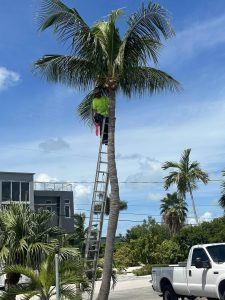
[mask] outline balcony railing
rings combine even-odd
[[[71,183],[61,182],[34,182],[34,190],[45,191],[72,191],[73,189],[73,187]]]

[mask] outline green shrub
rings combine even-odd
[[[96,280],[101,278],[102,276],[102,272],[103,272],[102,268],[98,267],[96,271]]]
[[[139,269],[133,271],[133,273],[137,276],[142,276],[151,275],[152,273],[152,268],[155,267],[164,267],[169,265],[161,264],[154,264],[152,265],[148,264]]]

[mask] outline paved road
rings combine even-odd
[[[109,300],[142,300],[162,300],[162,298],[160,297],[152,290],[151,285],[149,282],[150,276],[143,276],[139,277],[133,276],[118,276],[118,281],[114,290],[111,290],[109,298]],[[101,283],[100,281],[96,283],[95,295],[94,300],[96,297]],[[88,299],[85,296],[84,299]]]
[[[150,276],[142,276],[138,277],[134,276],[120,276],[119,274],[118,278],[118,282],[116,285],[115,289],[110,292],[109,300],[159,300],[163,298],[158,295],[158,294],[153,291],[151,285],[149,281],[150,280]],[[97,281],[95,290],[94,299],[96,299],[101,282],[102,281]],[[88,298],[85,294],[83,298],[82,299],[87,300]],[[206,298],[201,298],[201,300],[206,300]]]
[[[109,300],[132,300],[156,300],[160,299],[162,300],[162,297],[160,297],[153,291],[151,287],[145,287],[139,288],[135,287],[137,288],[121,291],[112,291],[110,294]]]

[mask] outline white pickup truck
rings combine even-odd
[[[195,299],[198,297],[205,297],[209,300],[220,299],[225,300],[225,243],[218,243],[214,244],[205,244],[193,246],[190,250],[187,262],[176,265],[165,267],[156,267],[152,269],[152,286],[155,291],[163,294],[163,299],[166,300],[189,299]]]

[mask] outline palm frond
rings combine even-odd
[[[62,83],[67,85],[67,86],[79,88],[79,89],[84,87],[93,86],[94,82],[96,82],[99,77],[100,69],[99,71],[100,66],[95,66],[92,62],[75,56],[53,55],[46,55],[34,63],[34,70],[39,72],[49,81]]]
[[[225,194],[223,194],[219,200],[218,202],[221,207],[225,210]]]
[[[44,30],[50,27],[54,26],[54,31],[62,42],[67,42],[65,41],[71,40],[71,47],[74,53],[78,55],[83,58],[89,58],[94,56],[98,56],[102,51],[101,47],[98,41],[91,31],[89,27],[81,17],[76,9],[71,9],[64,4],[58,0],[43,0],[39,12],[40,30]]]
[[[131,15],[128,20],[128,24],[129,28],[124,38],[123,43],[121,46],[117,60],[123,63],[122,68],[126,68],[128,66],[132,63],[129,59],[133,58],[134,62],[141,61],[146,64],[148,58],[152,59],[155,64],[158,60],[158,50],[161,46],[160,39],[161,34],[166,39],[171,37],[175,34],[169,22],[168,14],[166,10],[159,5],[150,2],[146,8],[143,3],[139,10]],[[135,57],[135,53],[137,54],[137,58]]]
[[[94,90],[92,90],[92,91],[88,93],[78,106],[77,108],[77,112],[80,117],[89,127],[93,127],[94,125],[93,115],[92,106],[92,101],[94,97]]]
[[[180,86],[178,82],[172,77],[166,73],[157,69],[148,67],[138,67],[134,68],[130,68],[129,71],[124,74],[120,81],[120,85],[123,92],[129,97],[133,94],[137,94],[142,95],[146,92],[150,94],[155,94],[159,92],[166,91],[176,92],[180,90]]]
[[[187,149],[185,149],[182,154],[181,156],[180,163],[189,165],[189,161],[191,150],[191,148]]]
[[[167,170],[169,168],[173,168],[180,169],[180,164],[176,162],[170,161],[165,161],[167,162],[163,163],[162,168],[163,170]]]
[[[62,297],[63,295],[66,299],[73,300],[82,300],[82,293],[77,290],[76,289],[76,288],[69,285],[65,285],[60,288],[60,293]]]
[[[97,37],[105,54],[105,58],[107,62],[108,67],[108,71],[113,66],[115,58],[117,57],[120,46],[122,42],[119,33],[118,28],[116,28],[115,24],[117,17],[124,13],[123,12],[122,9],[117,9],[119,10],[114,11],[113,10],[109,16],[109,21],[106,22],[104,21],[97,22],[93,27],[92,29],[93,35]],[[112,69],[111,72],[113,71]]]

